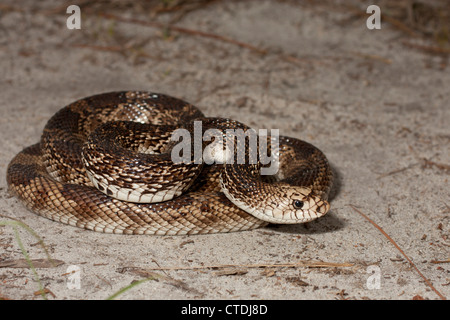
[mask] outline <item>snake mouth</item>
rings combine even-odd
[[[322,197],[314,194],[309,191],[305,191],[304,197],[301,202],[302,206],[299,210],[294,208],[290,199],[281,200],[278,204],[271,203],[271,206],[265,205],[263,201],[253,202],[254,206],[250,205],[244,198],[235,197],[226,186],[225,187],[221,176],[221,181],[222,191],[231,202],[242,210],[261,220],[275,224],[298,224],[312,221],[325,215],[330,209],[330,203]]]
[[[327,201],[323,200],[321,202],[316,204],[316,206],[307,210],[299,210],[291,211],[283,213],[278,213],[274,210],[268,210],[262,211],[262,215],[257,215],[254,213],[252,214],[263,220],[271,223],[280,224],[295,224],[306,223],[314,220],[323,216],[330,210],[330,205]]]
[[[314,220],[323,216],[328,212],[330,208],[330,204],[326,200],[322,200],[315,202],[313,206],[309,207],[308,209],[288,210],[282,210],[278,208],[254,208],[250,207],[243,202],[239,201],[235,199],[229,199],[237,206],[244,211],[250,214],[259,219],[270,223],[277,224],[297,224],[306,223]]]

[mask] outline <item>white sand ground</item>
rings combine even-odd
[[[373,220],[397,243],[440,294],[450,297],[450,263],[440,263],[450,258],[449,189],[450,98],[448,57],[427,54],[405,45],[404,41],[416,41],[382,20],[382,30],[368,30],[364,15],[358,16],[342,7],[285,1],[218,1],[189,12],[153,15],[134,6],[104,4],[101,8],[80,3],[82,14],[81,30],[66,29],[66,3],[61,1],[6,1],[0,5],[0,84],[1,100],[0,207],[1,221],[21,220],[42,237],[52,257],[63,262],[57,267],[36,269],[42,284],[48,291],[48,299],[103,299],[135,281],[152,275],[159,279],[140,284],[118,297],[124,299],[440,299],[436,293],[384,235],[351,207],[355,206]],[[102,92],[131,89],[147,90],[169,94],[190,101],[209,115],[235,118],[256,128],[278,128],[282,134],[298,137],[315,144],[326,154],[337,174],[330,213],[316,221],[303,225],[269,227],[247,232],[199,236],[128,236],[101,234],[53,222],[30,213],[14,198],[8,196],[5,174],[8,163],[22,148],[38,141],[45,123],[57,110],[76,99]],[[5,267],[5,262],[23,259],[12,226],[0,226],[0,297],[12,299],[42,299],[33,293],[39,288],[30,269]],[[103,18],[87,13],[88,9],[141,20],[166,22],[178,16],[177,26],[217,34],[267,51],[263,53],[224,40],[177,32],[165,33],[159,28]],[[31,259],[46,259],[45,253],[32,236],[21,229],[20,236]],[[352,265],[347,267],[270,267],[252,268],[247,266],[320,262]],[[71,265],[80,269],[79,285],[71,286],[67,273]],[[235,265],[227,269],[195,268],[215,265]],[[162,267],[176,267],[182,270],[153,270]]]

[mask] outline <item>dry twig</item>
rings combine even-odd
[[[384,235],[405,258],[416,271],[423,279],[428,286],[443,300],[446,300],[446,297],[442,295],[422,273],[412,261],[400,247],[382,228],[366,215],[361,211],[354,206],[350,204],[349,206],[369,222]]]
[[[301,261],[294,263],[276,263],[272,264],[268,263],[252,264],[244,264],[232,265],[228,264],[220,265],[213,265],[197,266],[187,267],[181,266],[163,267],[145,268],[151,270],[192,270],[217,269],[242,268],[272,268],[276,267],[295,268],[299,267],[318,268],[332,268],[351,267],[355,265],[351,263],[338,263],[315,261],[317,262],[309,261]]]
[[[108,19],[123,22],[137,24],[149,27],[153,27],[161,29],[168,31],[174,31],[186,34],[208,38],[210,38],[233,44],[241,47],[246,48],[261,54],[266,54],[268,50],[261,49],[252,45],[223,36],[215,34],[202,31],[169,25],[157,22],[152,22],[140,20],[138,19],[121,17],[113,14],[104,13],[100,13],[99,16]]]

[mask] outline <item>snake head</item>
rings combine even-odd
[[[324,197],[313,192],[310,188],[280,184],[275,186],[278,192],[275,192],[273,201],[267,202],[269,204],[252,213],[254,216],[257,211],[259,211],[257,217],[270,223],[287,224],[293,224],[309,222],[324,215],[329,211],[330,207],[329,203],[324,198]]]

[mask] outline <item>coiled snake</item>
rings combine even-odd
[[[7,180],[10,193],[18,197],[25,206],[34,212],[55,221],[100,232],[132,234],[186,234],[227,232],[257,228],[272,223],[303,223],[324,215],[329,209],[327,198],[332,182],[332,174],[326,158],[320,150],[301,140],[280,136],[278,148],[269,151],[277,156],[279,167],[277,174],[265,177],[258,174],[263,165],[257,163],[249,164],[226,160],[224,164],[205,165],[194,156],[186,163],[174,163],[171,158],[175,145],[171,134],[179,127],[191,133],[194,121],[201,121],[203,135],[208,128],[219,129],[226,138],[225,129],[238,127],[249,130],[247,126],[233,120],[216,118],[207,118],[194,106],[181,100],[164,95],[145,92],[131,91],[105,93],[81,99],[63,108],[48,121],[39,143],[26,148],[13,158],[7,169]]]

